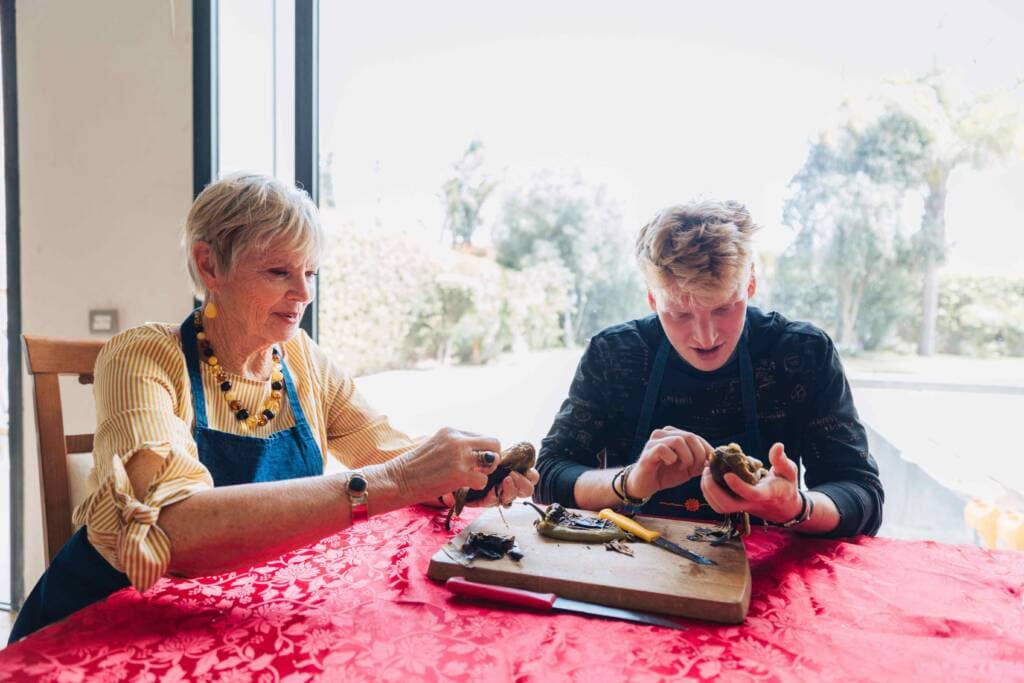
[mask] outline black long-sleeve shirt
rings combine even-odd
[[[783,442],[787,455],[802,467],[806,485],[834,500],[841,520],[830,536],[849,536],[876,533],[881,523],[883,492],[875,460],[869,453],[866,433],[858,417],[840,359],[829,336],[809,323],[791,322],[776,312],[766,313],[749,306],[746,317],[761,441],[765,450],[774,442]],[[632,445],[654,358],[664,333],[656,315],[649,316],[607,328],[593,337],[581,359],[567,397],[541,445],[538,467],[541,478],[534,497],[541,503],[558,502],[575,508],[574,485],[580,474],[596,467],[621,467],[637,459]],[[743,431],[742,396],[736,358],[714,372],[700,372],[671,351],[652,420],[652,428],[670,425],[698,434],[714,446]],[[680,487],[679,491],[702,502],[698,477]],[[681,517],[714,516],[712,512],[681,511]],[[767,452],[751,454],[768,464]]]

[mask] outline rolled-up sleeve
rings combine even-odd
[[[870,453],[866,432],[859,419],[839,355],[831,341],[824,336],[824,347],[817,370],[817,395],[803,424],[801,454],[806,467],[805,480],[809,488],[830,496],[841,515],[839,525],[826,536],[845,537],[863,534],[874,535],[881,525],[884,494],[877,463]]]
[[[576,481],[582,474],[598,465],[597,455],[605,448],[608,426],[613,417],[610,413],[606,393],[607,379],[605,358],[599,338],[590,341],[577,367],[567,398],[563,402],[546,437],[542,441],[537,468],[540,474],[540,481],[534,492],[534,500],[545,504],[556,502],[571,507],[576,507],[574,493]]]
[[[184,361],[174,337],[159,329],[144,327],[132,329],[108,341],[97,360],[94,391],[97,413],[97,429],[94,441],[94,465],[89,478],[91,492],[74,513],[75,525],[86,525],[89,541],[113,567],[126,573],[133,586],[143,592],[165,573],[171,557],[170,540],[157,524],[160,508],[180,501],[214,484],[207,469],[199,462],[190,429],[191,413],[181,367]],[[142,501],[136,498],[125,468],[132,457],[141,450],[152,450],[163,460]]]

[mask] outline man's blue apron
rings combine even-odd
[[[209,429],[198,354],[194,319],[191,313],[181,325],[181,341],[190,379],[195,417],[194,436],[200,461],[210,472],[215,486],[279,480],[321,475],[323,471],[321,452],[302,410],[293,381],[282,358],[282,369],[289,403],[296,425],[263,438],[238,435]],[[12,629],[9,642],[13,642],[45,626],[65,618],[76,611],[130,585],[127,576],[114,568],[91,546],[84,526],[62,547],[27,599]]]
[[[749,326],[745,325],[737,346],[737,357],[740,380],[744,428],[744,432],[724,438],[721,443],[711,444],[715,447],[732,442],[738,443],[746,454],[759,458],[767,464],[767,454],[762,449],[755,393],[754,375],[749,351],[748,332]],[[657,492],[641,510],[642,514],[676,517],[693,517],[712,518],[718,516],[707,505],[700,490],[700,476],[678,486]],[[652,421],[659,396],[666,363],[673,348],[666,335],[662,340],[657,350],[637,425],[633,445],[631,462],[637,461],[654,428]],[[685,430],[685,423],[672,425]]]

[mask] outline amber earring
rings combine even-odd
[[[210,301],[205,304],[203,313],[204,317],[210,319],[215,319],[218,313],[215,303],[212,301]]]

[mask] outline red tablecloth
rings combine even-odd
[[[339,680],[602,681],[704,680],[751,681],[792,680],[1024,680],[1024,553],[933,543],[864,538],[846,542],[810,539],[773,529],[758,529],[746,540],[754,582],[749,618],[739,627],[689,621],[686,632],[569,615],[543,615],[450,600],[447,590],[424,577],[429,557],[448,538],[432,511],[413,509],[391,513],[249,571],[196,580],[163,580],[143,595],[128,589],[0,652],[0,680],[105,681],[250,681],[257,683]]]

